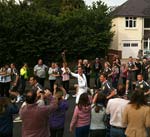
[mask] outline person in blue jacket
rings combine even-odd
[[[17,114],[19,112],[19,108],[18,107],[15,103],[15,101],[12,103],[10,103],[9,99],[6,97],[0,97],[0,137],[13,137],[13,114]]]

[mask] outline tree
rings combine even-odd
[[[85,2],[82,0],[62,0],[62,7],[61,5],[62,12],[71,11],[78,9],[86,8],[85,7]]]
[[[24,62],[28,62],[32,67],[35,63],[38,58],[42,58],[48,62],[53,61],[60,61],[61,57],[61,53],[65,48],[68,52],[67,53],[68,57],[67,60],[72,61],[80,57],[84,58],[91,59],[95,58],[95,56],[102,56],[109,46],[113,35],[110,31],[111,27],[111,18],[108,12],[108,7],[101,2],[93,4],[93,6],[89,8],[86,7],[72,10],[68,10],[57,15],[52,14],[45,7],[40,6],[42,3],[39,4],[40,8],[38,8],[32,3],[30,4],[26,1],[16,4],[13,0],[8,2],[4,0],[3,2],[0,2],[0,21],[0,56],[1,64],[12,62],[16,62],[18,65]]]

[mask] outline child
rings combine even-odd
[[[105,112],[105,108],[106,96],[103,94],[99,92],[98,91],[97,96],[95,100],[95,103],[92,105],[91,116],[90,132],[90,137],[105,137],[106,133],[106,128],[104,122]]]
[[[63,137],[64,130],[65,116],[66,112],[68,108],[68,104],[67,100],[64,100],[62,93],[63,92],[56,92],[55,96],[58,98],[58,108],[54,111],[56,112],[53,112],[50,116],[49,122],[50,126],[50,129],[51,137]]]
[[[90,118],[91,112],[91,110],[90,101],[87,93],[83,93],[83,95],[82,93],[79,99],[79,102],[75,108],[72,120],[70,126],[70,132],[72,132],[74,127],[75,127],[75,137],[88,137],[89,132],[90,122],[91,116]]]

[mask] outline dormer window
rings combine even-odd
[[[128,28],[136,28],[136,17],[125,17],[125,27]]]

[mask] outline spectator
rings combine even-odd
[[[70,132],[72,132],[74,127],[75,127],[75,137],[88,137],[89,133],[90,124],[91,116],[90,118],[91,113],[91,110],[90,101],[87,93],[82,93],[84,94],[80,94],[82,95],[80,96],[78,105],[75,107],[74,112],[70,126]]]
[[[100,76],[101,86],[101,92],[106,95],[107,100],[114,97],[116,95],[116,91],[112,86],[109,81],[106,80],[106,75],[105,74],[101,74]]]
[[[19,109],[15,103],[15,100],[12,100],[12,104],[10,103],[8,98],[4,97],[1,97],[0,100],[0,137],[13,137],[13,114],[17,114],[19,110]]]
[[[112,71],[112,86],[115,88],[117,88],[118,83],[119,79],[119,74],[120,76],[119,72],[120,74],[119,69],[115,62],[113,62]]]
[[[106,76],[108,81],[111,82],[112,82],[112,73],[113,75],[112,71],[111,66],[109,62],[105,62],[104,65],[103,75],[104,73]]]
[[[127,71],[126,64],[122,64],[120,70],[120,79],[125,87],[126,84],[127,74]]]
[[[143,90],[144,94],[144,95],[148,97],[148,96],[150,93],[150,86],[147,82],[143,80],[143,75],[142,74],[138,74],[137,76],[137,80],[135,89],[139,89]]]
[[[55,71],[56,71],[54,75],[56,78],[56,80],[54,84],[54,94],[53,92],[54,96],[57,90],[58,87],[63,93],[64,98],[67,99],[68,99],[68,95],[66,95],[66,91],[64,87],[63,88],[62,75],[62,71],[60,67],[59,68],[58,63],[55,63]]]
[[[11,84],[10,88],[9,93],[15,96],[17,96],[17,98],[16,103],[20,102],[22,99],[22,97],[20,95],[20,89],[21,91],[20,84],[20,80],[19,76],[20,78],[18,70],[16,69],[16,65],[13,63],[12,62],[10,66],[11,68]]]
[[[87,59],[84,59],[83,62],[83,71],[86,77],[87,81],[87,85],[90,89],[90,80],[91,68],[89,63]]]
[[[11,80],[11,67],[10,69],[9,65],[6,64],[5,66],[0,69],[0,96],[3,96],[1,97],[5,96],[9,97],[9,92]]]
[[[26,81],[27,81],[29,77],[29,72],[28,65],[29,64],[25,63],[24,64],[20,70],[20,78],[21,90],[21,94],[23,94],[25,90],[26,85]]]
[[[27,105],[22,106],[19,113],[22,120],[22,137],[49,137],[49,135],[50,137],[49,126],[48,122],[50,113],[51,113],[57,109],[57,100],[55,99],[51,101],[49,105],[45,106],[38,106],[38,104],[36,102],[36,93],[32,92],[33,91],[28,91],[26,97],[26,103]]]
[[[33,92],[37,93],[38,90],[43,91],[43,87],[38,83],[38,77],[36,76],[31,76],[29,79],[29,83],[31,87]]]
[[[83,61],[84,60],[80,59],[79,58],[78,63],[75,68],[75,71],[73,72],[78,73],[78,67],[84,68],[83,67]]]
[[[145,93],[139,90],[136,90],[133,94],[130,102],[126,107],[123,114],[123,122],[124,126],[127,126],[125,133],[127,137],[147,137],[146,132],[146,128],[149,127],[150,127],[150,109],[148,105],[147,107],[147,103],[144,94]]]
[[[107,115],[110,115],[110,137],[125,137],[125,130],[126,126],[124,126],[122,122],[122,118],[123,112],[125,108],[129,101],[123,98],[123,97],[125,93],[125,89],[124,92],[122,92],[118,91],[118,95],[116,96],[117,97],[109,100],[107,105],[106,110]]]
[[[50,66],[48,72],[49,76],[50,90],[53,94],[54,91],[54,84],[56,80],[55,74],[56,72],[55,67],[55,63],[53,63],[52,62],[51,67]]]
[[[98,57],[97,59],[96,57],[95,62],[93,66],[93,68],[95,75],[95,84],[96,88],[100,88],[100,86],[99,75],[102,70],[102,66]]]
[[[136,70],[135,71],[136,81],[137,79],[137,75],[141,73],[141,70],[142,66],[140,62],[140,59],[137,58],[135,62]]]
[[[39,64],[35,65],[34,70],[34,75],[38,77],[38,81],[44,88],[44,82],[46,77],[46,73],[48,68],[44,63],[43,65],[43,61],[44,60],[40,59],[39,58],[38,63]]]
[[[105,95],[99,92],[96,99],[94,104],[92,105],[91,116],[90,132],[90,137],[96,137],[100,136],[101,137],[105,137],[106,133],[106,127],[104,122],[105,116],[105,105],[106,99]]]
[[[134,61],[133,63],[133,59],[131,55],[129,58],[128,67],[127,71],[128,69],[126,84],[126,94],[128,94],[128,90],[134,90],[135,88],[136,77],[135,74],[136,70],[137,70]]]
[[[50,129],[51,137],[63,137],[64,129],[65,125],[63,124],[65,124],[66,112],[68,109],[68,103],[65,99],[64,101],[63,94],[60,92],[56,92],[55,96],[58,98],[58,107],[55,111],[51,113],[49,121],[50,127]]]
[[[148,62],[146,58],[144,58],[142,64],[142,72],[144,80],[145,81],[147,82],[148,78],[148,69],[150,68],[150,64]]]
[[[63,67],[61,68],[62,72],[62,78],[63,86],[66,91],[67,94],[66,95],[65,99],[68,99],[70,95],[68,94],[70,94],[69,91],[69,86],[70,74],[70,70],[67,66],[67,63],[63,63]]]

